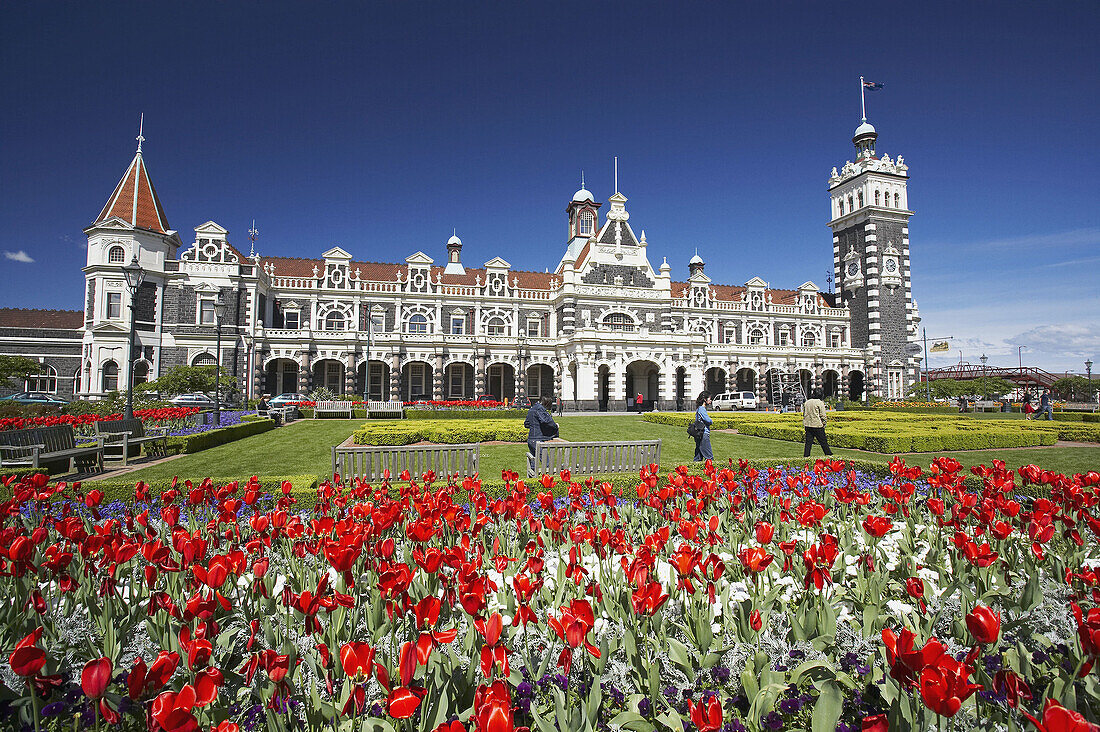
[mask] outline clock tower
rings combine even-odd
[[[832,211],[829,225],[833,233],[834,278],[838,286],[837,303],[851,309],[850,338],[852,347],[865,349],[868,354],[864,379],[869,393],[882,398],[902,398],[908,386],[920,378],[919,359],[909,353],[911,342],[915,342],[919,315],[911,293],[908,222],[912,214],[907,201],[908,168],[900,154],[896,160],[876,153],[877,132],[864,118],[854,134],[855,160],[846,162],[840,170],[833,168],[828,183]]]

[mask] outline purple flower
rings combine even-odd
[[[783,728],[783,721],[781,716],[777,712],[772,711],[762,719],[763,723],[768,729],[775,730],[779,730]]]
[[[784,714],[789,715],[797,713],[802,707],[802,701],[798,698],[794,698],[792,699],[787,699],[780,702],[779,707],[780,711]]]

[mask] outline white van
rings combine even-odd
[[[712,398],[712,403],[714,410],[719,411],[725,409],[733,411],[736,410],[753,410],[757,409],[757,397],[755,392],[747,391],[726,393],[717,395]]]

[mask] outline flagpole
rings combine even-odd
[[[861,76],[860,79],[861,103],[861,112],[862,122],[866,122],[865,103],[864,76]]]

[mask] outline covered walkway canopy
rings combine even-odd
[[[1032,386],[1050,388],[1058,377],[1041,369],[1030,367],[989,367],[978,364],[961,363],[946,367],[928,370],[927,377],[930,382],[940,379],[951,379],[963,381],[987,377],[1001,378],[1014,383],[1022,387]]]

